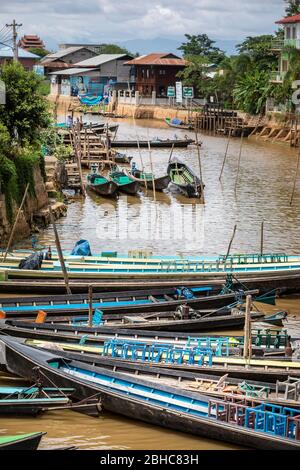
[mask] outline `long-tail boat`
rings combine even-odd
[[[59,355],[39,350],[26,346],[6,337],[0,337],[1,357],[10,372],[25,377],[33,377],[39,371],[41,383],[46,386],[50,383],[66,388],[71,387],[75,388],[74,396],[79,401],[98,394],[103,410],[156,425],[213,439],[218,439],[244,446],[262,449],[300,449],[300,417],[298,409],[288,408],[266,403],[257,405],[239,401],[234,402],[213,398],[207,395],[179,389],[168,385],[163,385],[121,373],[111,372],[103,368],[89,365],[79,361],[67,360]]]
[[[109,196],[109,197],[113,196],[117,193],[118,187],[116,183],[110,179],[108,179],[102,175],[98,171],[98,165],[93,165],[91,172],[87,177],[87,185],[89,189],[90,189],[99,195],[104,196]]]
[[[213,336],[209,335],[202,335],[198,333],[174,332],[167,332],[132,329],[129,323],[126,328],[119,329],[108,325],[104,328],[97,326],[94,323],[91,328],[87,326],[87,317],[68,323],[58,323],[56,318],[46,323],[38,323],[18,320],[4,320],[0,322],[0,331],[11,336],[22,338],[34,338],[39,340],[54,341],[65,341],[69,343],[77,343],[82,340],[84,345],[97,346],[103,346],[104,342],[113,339],[133,341],[149,344],[156,342],[182,347],[195,343],[214,348],[220,340],[225,344],[229,355],[232,348],[236,353],[243,346],[244,338],[240,336],[228,337],[222,336],[219,332],[215,332]],[[288,343],[288,336],[287,331],[266,329],[268,330],[256,329],[254,324],[252,330],[252,336],[253,354],[257,353],[260,349],[264,351],[284,351]]]
[[[262,296],[258,296],[259,290],[222,293],[222,292],[213,293],[211,288],[208,286],[203,288],[183,289],[185,288],[169,289],[162,289],[127,292],[125,291],[112,293],[97,293],[93,294],[93,309],[97,308],[104,312],[123,315],[133,313],[142,313],[155,312],[174,311],[178,306],[185,305],[195,309],[218,309],[244,300],[247,295],[252,295],[256,301],[264,303],[273,302],[275,298],[273,293],[270,298],[267,294]],[[88,296],[81,294],[75,294],[74,295],[39,297],[32,297],[4,298],[0,299],[0,309],[9,317],[15,316],[21,318],[31,316],[42,309],[50,315],[79,315],[89,310]],[[228,310],[222,313],[226,315]]]
[[[110,171],[109,177],[112,182],[116,185],[119,191],[124,192],[128,194],[137,194],[140,188],[139,183],[140,182],[136,181],[122,170],[115,170],[111,172]]]
[[[195,141],[192,139],[187,138],[183,139],[155,139],[150,141],[151,148],[169,148],[176,147],[185,148],[194,143]],[[111,147],[130,148],[128,147],[143,148],[149,148],[149,140],[133,140],[129,141],[121,140],[113,140],[111,143]]]
[[[229,397],[233,397],[243,399],[251,399],[258,403],[271,402],[276,405],[289,406],[300,408],[300,392],[291,393],[286,397],[286,391],[292,382],[296,385],[295,380],[284,383],[277,381],[277,383],[248,380],[246,381],[240,378],[231,377],[226,374],[222,376],[212,375],[205,373],[196,373],[160,368],[158,367],[154,369],[146,363],[133,363],[121,361],[115,358],[100,356],[90,356],[86,354],[83,355],[79,353],[59,350],[59,356],[65,359],[78,361],[115,372],[121,372],[141,378],[143,377],[156,383],[169,384],[182,390],[189,390],[220,398]],[[49,352],[56,354],[57,352],[50,344],[45,349]]]
[[[181,192],[181,193],[190,198],[199,198],[202,196],[202,192],[204,185],[196,174],[184,163],[177,159],[173,159],[168,166],[167,172],[170,178],[171,184]]]
[[[160,177],[155,177],[152,173],[148,172],[144,172],[136,168],[135,168],[128,172],[127,172],[133,179],[137,181],[140,185],[152,190],[155,188],[156,191],[162,191],[167,188],[170,182],[170,178],[169,175],[167,175]]]
[[[194,125],[191,123],[186,123],[178,119],[165,118],[165,122],[169,125],[167,126],[171,127],[184,130],[192,130],[194,129]]]
[[[11,436],[0,436],[0,450],[9,450],[13,451],[16,450],[37,450],[41,440],[42,436],[47,433],[40,432],[39,433],[35,433],[23,434]]]
[[[36,416],[51,410],[51,408],[55,409],[62,408],[60,409],[66,408],[69,403],[69,399],[62,396],[60,397],[53,397],[49,398],[45,397],[41,398],[33,398],[29,397],[23,398],[18,397],[16,398],[4,398],[0,399],[0,415]]]

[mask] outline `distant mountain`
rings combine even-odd
[[[156,38],[152,39],[135,39],[116,43],[119,45],[126,48],[133,53],[137,53],[137,52],[141,55],[148,54],[152,52],[171,52],[175,54],[180,54],[180,51],[178,51],[178,47],[185,41],[184,38],[175,39],[163,38]],[[231,55],[235,53],[235,46],[242,40],[216,40],[216,46],[223,50],[228,54]]]

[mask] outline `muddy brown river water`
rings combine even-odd
[[[236,195],[234,190],[236,178],[240,140],[232,140],[222,182],[218,181],[227,142],[225,138],[211,135],[200,135],[203,142],[201,153],[202,170],[205,187],[205,206],[201,205],[198,200],[191,200],[169,192],[162,194],[157,193],[155,202],[152,192],[142,192],[136,197],[121,196],[113,201],[89,194],[86,200],[76,199],[69,204],[67,217],[56,222],[63,249],[71,249],[77,240],[84,238],[90,241],[93,252],[114,251],[125,253],[129,250],[145,249],[160,255],[184,254],[189,255],[215,255],[226,253],[235,223],[239,226],[232,248],[232,252],[258,252],[260,245],[260,223],[265,220],[265,251],[300,254],[300,180],[297,186],[293,207],[289,204],[297,162],[296,152],[285,145],[265,143],[254,139],[244,141],[240,174]],[[189,450],[236,449],[233,445],[208,440],[167,430],[104,413],[98,420],[68,411],[51,413],[35,419],[0,418],[0,434],[12,434],[39,431],[48,432],[41,443],[43,448],[75,445],[82,449],[117,450],[134,449]],[[163,123],[139,120],[134,127],[132,120],[118,120],[120,126],[117,138],[135,139],[137,134],[141,139],[182,137],[189,132],[169,128]],[[298,322],[300,315],[300,296],[289,299],[279,299],[277,309],[284,308],[290,310],[289,329],[300,337]],[[169,149],[152,150],[152,162],[156,175],[165,174],[170,153]],[[197,149],[191,146],[187,149],[174,149],[174,155],[184,161],[199,174]],[[39,243],[43,245],[54,244],[53,231],[49,228],[39,235]],[[148,150],[144,149],[142,153],[142,162],[147,171],[151,171],[151,161]],[[127,154],[134,156],[134,161],[141,167],[140,155],[137,149],[123,149]],[[95,121],[99,119],[95,116],[87,119]],[[269,307],[265,311],[275,311]]]

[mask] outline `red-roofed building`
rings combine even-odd
[[[45,45],[43,41],[36,35],[24,35],[20,40],[18,44],[18,46],[25,50],[28,50],[32,48],[44,49],[45,47]]]
[[[300,14],[284,18],[275,22],[283,28],[284,34],[284,39],[278,39],[273,41],[272,50],[279,52],[279,66],[278,71],[273,72],[271,81],[274,83],[283,83],[284,77],[287,72],[289,68],[289,58],[288,54],[285,49],[288,46],[295,47],[296,49],[300,49]]]
[[[153,53],[151,54],[138,57],[124,64],[132,67],[131,73],[130,75],[135,77],[135,89],[143,96],[151,96],[154,91],[157,97],[167,97],[167,90],[169,86],[175,86],[175,84],[178,79],[177,74],[185,68],[187,64],[185,60],[171,53]]]

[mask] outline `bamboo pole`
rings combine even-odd
[[[251,327],[251,317],[252,301],[252,297],[249,295],[246,300],[246,310],[245,317],[244,338],[244,358],[246,359],[250,359],[252,355],[252,348]]]
[[[51,223],[53,226],[54,233],[55,237],[55,241],[58,254],[63,274],[67,294],[71,296],[72,292],[69,286],[69,280],[62,251],[60,242],[59,237],[56,226],[51,206],[49,203],[49,211]]]
[[[197,150],[198,161],[199,169],[200,180],[201,194],[201,201],[204,205],[205,204],[204,187],[203,183],[202,172],[201,159],[199,142],[198,137],[198,133],[196,127],[195,128],[195,134]]]
[[[25,203],[29,188],[29,183],[28,183],[25,190],[22,201],[17,213],[15,221],[13,225],[9,239],[5,253],[3,258],[2,261],[3,262],[6,260],[9,250],[11,246],[19,218],[22,210]]]
[[[172,146],[168,162],[169,164],[171,161],[175,146],[175,144],[172,144]]]
[[[87,196],[86,191],[84,183],[81,161],[81,148],[79,150],[79,147],[81,147],[81,144],[80,130],[78,130],[78,125],[77,128],[74,132],[74,138],[75,146],[74,144],[75,153],[77,160],[78,169],[79,173],[80,180],[82,193],[85,198]]]
[[[261,244],[260,248],[261,256],[263,256],[264,252],[264,220],[261,225]]]
[[[238,163],[238,168],[236,177],[235,186],[235,194],[237,191],[237,189],[239,177],[240,172],[241,160],[243,146],[244,134],[242,131],[242,133],[240,147]]]
[[[153,170],[152,154],[151,150],[151,146],[149,138],[149,134],[148,136],[148,143],[149,153],[150,163],[152,179],[153,190],[154,200],[156,203],[156,193],[155,182]]]
[[[231,249],[236,233],[237,229],[237,225],[235,225],[234,228],[233,234],[229,244],[226,256],[225,261],[228,259]]]
[[[298,154],[298,159],[297,164],[295,177],[294,182],[293,189],[290,201],[290,206],[292,206],[296,189],[296,187],[298,176],[300,164],[300,148]]]
[[[227,144],[225,153],[223,161],[222,168],[220,173],[219,180],[221,181],[223,174],[225,166],[227,159],[229,147],[230,142],[231,138],[231,127],[229,130]]]
[[[88,291],[89,309],[89,314],[88,327],[92,327],[93,323],[93,285],[90,284],[88,287]]]

